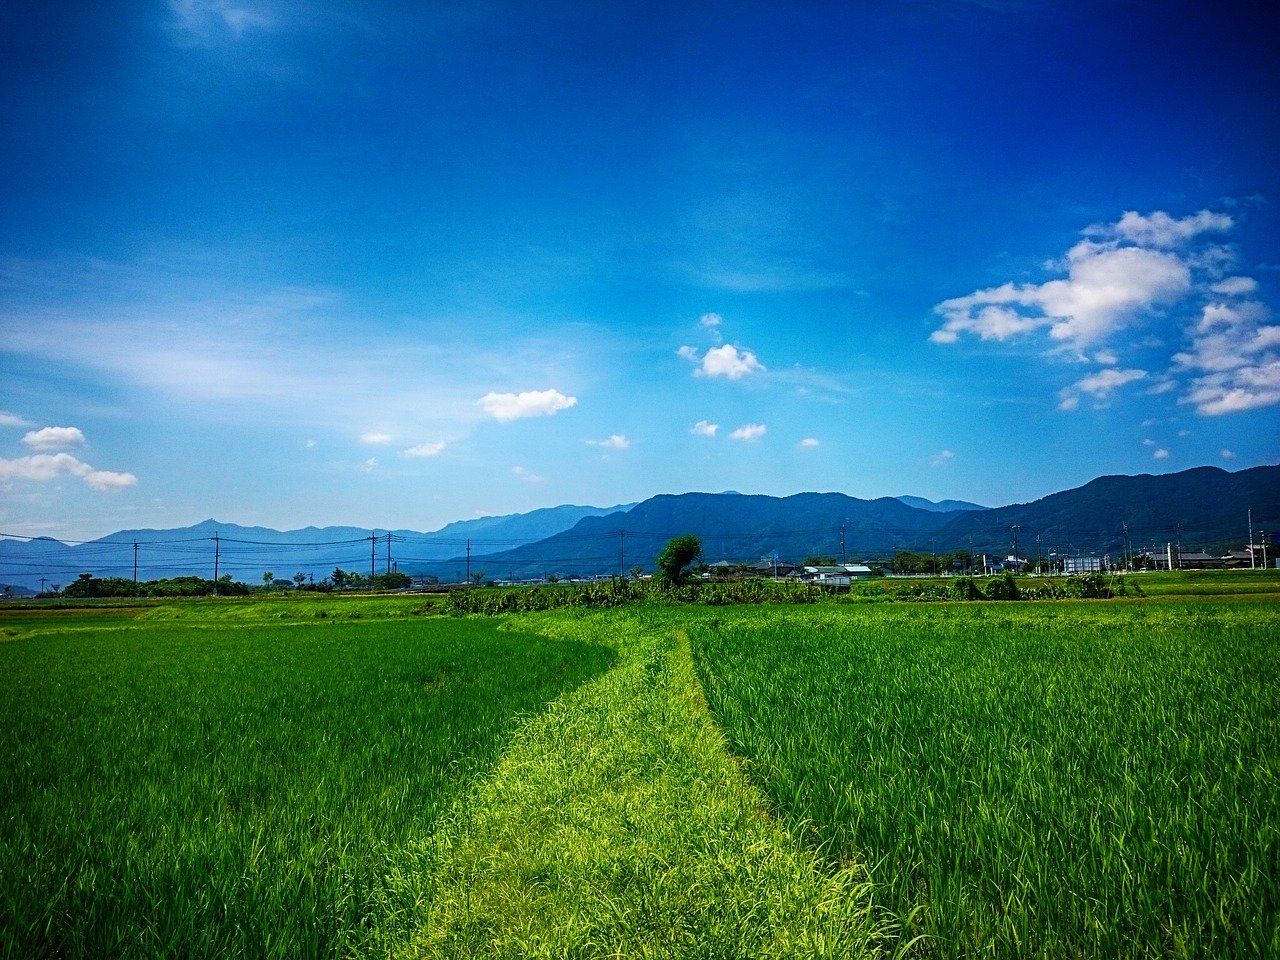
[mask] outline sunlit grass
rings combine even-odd
[[[878,892],[903,916],[919,905],[917,929],[942,956],[1259,956],[1280,954],[1280,613],[1273,605],[1157,604],[953,605],[726,612],[693,620],[694,649],[711,707],[784,820],[822,845],[834,863],[847,853],[868,858]]]
[[[233,956],[330,957],[366,950],[404,933],[396,924],[413,922],[414,885],[391,884],[387,871],[402,846],[429,843],[436,819],[497,756],[518,719],[607,665],[612,655],[602,647],[499,631],[492,621],[416,620],[206,628],[154,622],[27,632],[0,648],[0,957]]]

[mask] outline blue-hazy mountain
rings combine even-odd
[[[1003,557],[1012,552],[1015,537],[1022,557],[1058,552],[1098,554],[1163,547],[1180,541],[1185,550],[1214,552],[1246,543],[1250,509],[1255,533],[1280,531],[1280,466],[1270,465],[1233,472],[1206,466],[1168,475],[1111,476],[1028,503],[986,509],[960,501],[931,502],[909,497],[864,500],[837,493],[804,493],[782,498],[733,493],[660,495],[633,505],[604,508],[565,505],[513,515],[459,521],[427,534],[403,529],[386,532],[346,526],[283,531],[208,521],[175,530],[124,530],[90,543],[69,545],[52,539],[0,539],[0,583],[30,588],[71,582],[79,574],[132,577],[136,542],[139,579],[193,574],[210,578],[215,571],[253,584],[267,571],[284,580],[299,571],[320,580],[336,567],[355,572],[383,571],[389,563],[405,573],[428,573],[450,580],[483,570],[490,579],[587,576],[654,568],[654,560],[669,537],[690,532],[702,537],[706,561],[755,562],[768,555],[796,564],[811,555],[843,556],[850,561],[884,561],[898,548],[942,553],[962,548]]]
[[[309,527],[287,531],[208,520],[182,528],[123,530],[87,543],[67,544],[46,537],[32,540],[0,539],[0,583],[36,589],[53,584],[64,586],[86,571],[100,577],[133,577],[136,542],[139,580],[149,580],[194,574],[205,578],[230,574],[233,578],[256,584],[269,569],[277,578],[291,578],[299,571],[319,581],[337,567],[358,572],[383,571],[388,563],[387,534],[391,533],[390,560],[396,567],[417,567],[465,553],[468,538],[477,552],[499,551],[544,538],[568,528],[582,518],[628,508],[562,505],[519,514],[483,517],[451,523],[433,532],[357,528],[348,526]]]

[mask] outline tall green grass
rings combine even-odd
[[[415,884],[391,883],[387,872],[403,845],[429,843],[436,819],[497,756],[519,718],[607,666],[613,655],[602,647],[498,630],[493,621],[432,620],[204,628],[163,623],[28,632],[0,646],[0,957],[334,957],[370,950],[405,935],[397,926],[416,917]]]
[[[1280,612],[1273,604],[1149,604],[802,608],[704,613],[690,619],[695,658],[713,712],[784,820],[822,845],[832,859],[865,856],[882,900],[903,917],[920,907],[910,931],[927,935],[928,952],[939,956],[1054,957],[1280,956]]]

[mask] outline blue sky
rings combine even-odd
[[[994,505],[1028,500],[1111,473],[1169,472],[1210,463],[1233,469],[1280,461],[1280,71],[1263,5],[987,0],[854,4],[394,3],[174,0],[170,2],[6,3],[0,17],[0,532],[84,539],[122,528],[180,526],[207,518],[284,528],[335,523],[430,530],[456,519],[571,502],[604,505],[686,490],[954,497]]]

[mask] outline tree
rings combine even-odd
[[[644,568],[639,564],[631,566],[630,571],[631,578],[637,580],[641,579],[644,573]]]
[[[344,589],[348,584],[350,575],[345,571],[340,568],[335,568],[330,577],[335,589],[340,590]]]
[[[306,574],[302,571],[297,571],[293,576],[293,580],[299,590],[301,589],[306,580]]]
[[[483,582],[486,575],[486,571],[482,569],[475,571],[471,574],[471,578],[475,585],[480,586]]]
[[[696,535],[687,534],[674,537],[668,542],[655,561],[664,581],[671,585],[678,586],[684,583],[687,576],[686,568],[700,558],[702,551],[701,541]]]
[[[267,571],[263,573],[262,577],[264,588],[268,590],[270,589],[275,578],[273,572]]]

